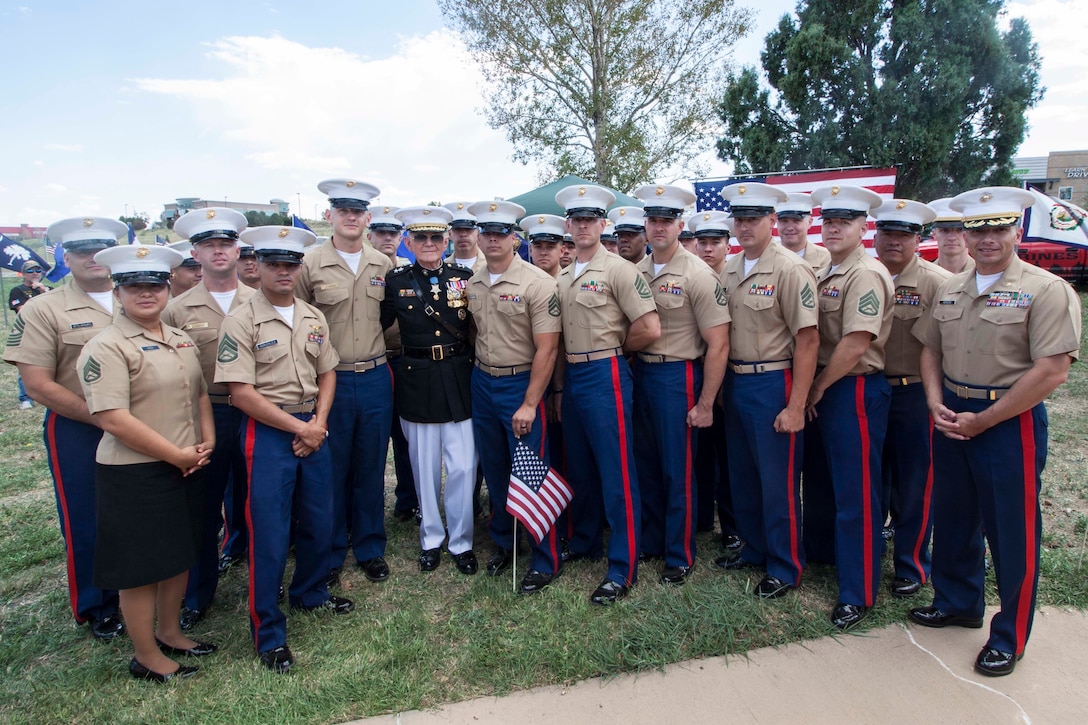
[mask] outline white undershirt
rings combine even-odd
[[[228,314],[231,305],[236,294],[236,289],[226,292],[209,292],[221,309],[224,315]]]
[[[797,255],[802,257],[803,259],[805,256],[805,254],[807,250],[807,244],[806,246],[802,248],[799,252],[796,252]]]
[[[984,293],[1001,277],[1002,272],[989,275],[983,275],[976,272],[976,286],[979,293]]]
[[[493,285],[502,277],[502,273],[489,273],[490,280],[490,284]]]
[[[837,270],[841,265],[831,265],[829,269],[828,276],[835,273]]]
[[[466,259],[456,258],[454,258],[455,263],[472,269],[475,265],[477,261],[477,257],[474,257]]]
[[[112,291],[107,292],[87,292],[88,296],[90,297],[108,312],[112,315],[113,311],[113,301],[114,297]]]
[[[283,307],[273,305],[273,307],[289,326],[293,328],[293,322],[294,304],[289,306]]]
[[[895,280],[896,282],[899,275],[897,274],[893,275],[892,276],[893,283]]]
[[[655,276],[659,275],[666,265],[667,264],[660,264],[654,263],[653,268],[654,266],[654,274]]]
[[[574,266],[574,279],[580,276],[588,264],[590,262],[581,262],[575,261]]]
[[[336,248],[337,253],[342,257],[352,271],[353,275],[357,275],[362,253],[362,250],[355,253],[348,253]]]
[[[753,259],[751,260],[746,257],[744,259],[744,276],[747,277],[759,261],[759,258]]]

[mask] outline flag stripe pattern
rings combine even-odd
[[[519,439],[516,443],[512,464],[506,508],[507,512],[524,525],[539,545],[555,522],[572,499],[573,491],[563,478]]]

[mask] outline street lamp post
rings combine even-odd
[[[301,202],[300,192],[296,192],[297,202],[297,212],[300,218],[302,213]]]

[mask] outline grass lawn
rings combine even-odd
[[[41,442],[42,409],[17,411],[15,369],[0,366],[0,563],[0,722],[338,722],[368,715],[434,706],[447,702],[640,669],[654,669],[675,661],[732,653],[834,634],[826,615],[837,599],[833,568],[810,566],[800,590],[782,600],[764,602],[751,595],[759,574],[721,571],[712,562],[721,553],[711,534],[700,535],[696,575],[684,588],[670,589],[657,584],[658,564],[643,566],[641,582],[618,607],[598,608],[587,597],[604,573],[604,563],[575,563],[540,597],[518,597],[511,592],[511,577],[460,576],[447,556],[436,572],[422,576],[417,568],[418,536],[413,526],[388,520],[388,560],[394,573],[386,583],[372,584],[357,570],[345,570],[341,591],[356,602],[356,612],[342,617],[289,613],[288,638],[298,664],[288,676],[276,676],[260,666],[252,648],[246,611],[246,569],[237,566],[221,580],[215,605],[193,635],[221,646],[220,653],[200,661],[201,675],[166,688],[138,682],[126,673],[131,651],[127,637],[113,645],[94,642],[87,629],[75,626],[69,611],[64,558],[52,487]],[[1088,530],[1088,474],[1084,441],[1088,439],[1088,373],[1081,362],[1050,402],[1050,456],[1043,483],[1044,544],[1039,604],[1088,607],[1088,578],[1084,561]],[[928,587],[909,601],[895,600],[884,593],[858,633],[904,619],[908,608],[929,603],[932,593]],[[478,522],[475,547],[483,565],[489,550],[485,526]],[[519,577],[529,561],[524,555],[518,561]],[[885,558],[885,582],[892,574]]]

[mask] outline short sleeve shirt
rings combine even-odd
[[[474,273],[468,284],[468,308],[476,328],[475,347],[476,357],[481,363],[495,367],[510,367],[532,363],[536,350],[533,335],[562,332],[561,313],[556,281],[545,272],[525,262],[515,254],[511,264],[493,285],[486,266]]]
[[[199,399],[207,391],[197,347],[190,337],[176,328],[163,324],[161,338],[123,316],[119,316],[113,324],[87,343],[79,357],[77,365],[85,398],[91,413],[123,408],[178,447],[191,446],[201,442]],[[108,432],[104,432],[97,450],[96,461],[103,464],[120,465],[154,462],[158,459],[131,449]]]
[[[54,381],[81,398],[84,394],[76,368],[77,360],[85,344],[113,322],[113,317],[72,280],[65,285],[28,301],[18,315],[10,332],[3,358],[6,362],[27,364],[54,370]]]
[[[202,369],[210,395],[229,395],[228,385],[214,383],[216,357],[220,328],[225,317],[219,304],[201,282],[196,286],[171,300],[162,314],[162,321],[166,324],[178,328],[190,337],[198,347]],[[254,294],[254,290],[239,283],[230,307],[230,311],[238,309]]]
[[[862,375],[884,370],[885,346],[891,331],[894,293],[890,275],[882,264],[869,255],[865,248],[860,245],[832,273],[829,267],[818,281],[818,290],[820,345],[818,353],[818,365],[827,366],[835,348],[844,336],[854,332],[865,332],[873,336],[869,346],[848,374]]]
[[[385,296],[387,274],[392,267],[389,258],[368,245],[363,245],[357,274],[353,274],[350,268],[334,247],[332,240],[328,240],[317,249],[306,256],[296,291],[296,296],[311,303],[324,314],[330,328],[332,344],[343,362],[359,362],[373,359],[385,353],[386,347],[380,319],[382,302]]]
[[[938,288],[942,282],[952,276],[948,271],[915,256],[893,281],[895,286],[894,295],[892,328],[885,350],[885,374],[890,377],[900,377],[919,376],[922,345],[912,334],[913,327],[932,304]]]
[[[974,271],[957,275],[943,282],[936,294],[934,303],[915,326],[914,334],[925,346],[942,353],[943,373],[954,382],[980,387],[1009,388],[1041,358],[1066,353],[1075,359],[1079,357],[1081,326],[1080,300],[1068,284],[1053,274],[1013,257],[1010,265],[986,293],[978,293]]]
[[[731,319],[725,293],[714,273],[703,261],[678,245],[672,257],[656,275],[652,255],[644,258],[637,266],[650,289],[660,318],[661,335],[641,352],[689,360],[697,359],[706,353],[707,346],[699,331],[729,323]]]
[[[722,274],[722,284],[727,296],[732,322],[730,330],[730,358],[735,361],[748,363],[777,361],[791,359],[794,353],[796,335],[802,329],[817,326],[816,281],[812,271],[802,258],[777,244],[768,245],[749,274],[744,275],[744,255],[738,255],[727,262]]]
[[[656,310],[652,292],[636,266],[600,246],[576,279],[575,262],[563,269],[557,279],[562,311],[564,345],[567,353],[584,353],[622,347],[631,323],[646,314]]]
[[[819,273],[831,265],[831,255],[823,246],[817,245],[810,241],[806,245],[804,257],[803,255],[802,259],[812,270],[815,275],[819,275]]]
[[[250,383],[267,399],[275,405],[295,405],[315,399],[318,392],[317,376],[334,369],[339,363],[339,358],[329,339],[329,326],[321,312],[297,297],[294,302],[293,326],[289,326],[273,307],[261,290],[257,290],[244,305],[233,311],[224,321],[217,350],[215,383]]]

